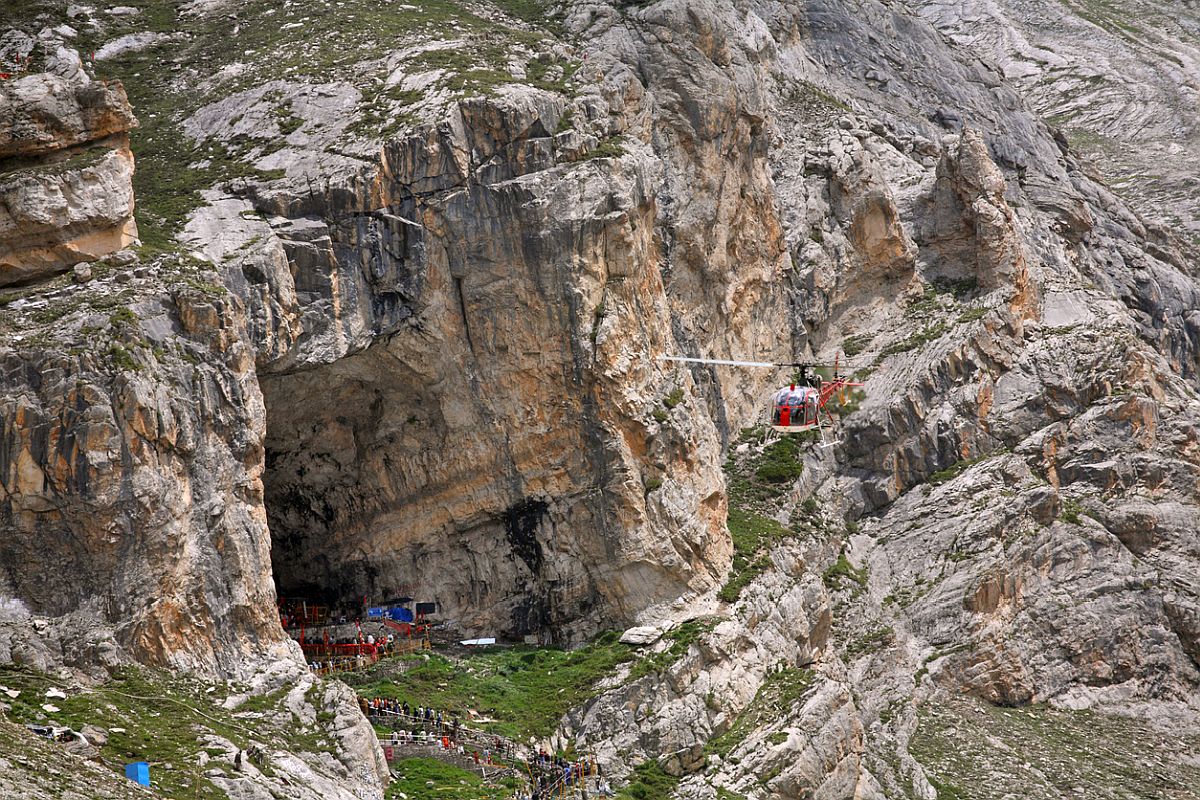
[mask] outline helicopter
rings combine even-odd
[[[774,392],[769,403],[769,430],[779,434],[796,434],[822,428],[835,422],[834,416],[825,407],[836,396],[844,404],[846,390],[864,386],[840,375],[840,353],[831,365],[806,362],[765,362],[673,356],[660,356],[659,360],[666,361],[751,368],[764,368],[771,369],[790,368],[798,370],[790,384]],[[832,377],[827,379],[817,373],[817,369],[832,369]],[[810,382],[809,370],[815,373],[815,380]]]

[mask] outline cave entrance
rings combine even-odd
[[[272,563],[278,596],[301,599],[328,607],[335,617],[360,615],[364,599],[370,603],[419,594],[413,567],[404,566],[406,552],[419,536],[419,525],[397,509],[413,491],[421,473],[419,459],[403,457],[403,453],[420,454],[430,446],[429,433],[439,427],[417,376],[408,373],[380,346],[329,364],[260,378],[267,413],[266,466],[264,477],[264,498],[272,542]]]
[[[437,604],[439,617],[465,633],[513,637],[542,632],[550,622],[548,569],[542,543],[553,535],[552,506],[545,498],[523,496],[501,426],[479,424],[491,416],[479,394],[445,374],[417,374],[381,343],[358,354],[305,370],[260,376],[267,418],[264,500],[271,534],[274,577],[278,595],[329,607],[335,618],[361,616],[363,604],[376,605],[401,597]]]

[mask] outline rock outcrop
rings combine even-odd
[[[654,755],[665,770],[685,776],[679,796],[711,798],[726,790],[749,797],[934,797],[940,787],[991,797],[1000,794],[964,785],[929,741],[941,735],[941,705],[962,692],[1003,707],[1045,703],[1062,710],[1064,731],[1084,709],[1145,713],[1147,737],[1195,717],[1191,581],[1178,572],[1178,553],[1196,545],[1175,501],[1193,497],[1191,441],[1193,337],[1185,317],[1196,288],[1131,211],[1085,173],[1076,157],[1010,95],[992,69],[940,43],[936,34],[897,10],[870,2],[806,13],[777,6],[769,27],[776,38],[779,138],[775,185],[796,262],[797,303],[814,349],[852,341],[868,390],[833,456],[807,455],[796,495],[859,518],[837,548],[800,534],[813,562],[800,570],[783,560],[795,544],[777,544],[756,586],[767,587],[805,571],[824,574],[805,607],[788,611],[795,641],[816,644],[816,654],[772,648],[777,668],[814,670],[771,714],[761,710],[778,692],[754,651],[725,649],[731,629],[763,631],[748,622],[753,592],[650,688],[645,679],[614,688],[563,727],[578,747],[604,747],[621,730],[609,759],[620,770]],[[1134,535],[1123,513],[1117,534],[1104,515],[1131,502],[1141,531],[1148,501],[1170,506],[1150,513],[1178,535]],[[756,9],[708,9],[701,29],[754,30]],[[636,30],[657,30],[670,5],[657,4],[618,23]],[[822,605],[833,609],[830,636],[814,638],[807,622]],[[872,120],[821,95],[831,90],[850,101],[869,98]],[[1183,790],[1191,773],[1184,767],[1163,774],[1163,785]],[[720,678],[731,668],[749,682],[732,688]],[[1137,289],[1127,268],[1156,277]],[[899,29],[906,44],[888,46]],[[680,613],[712,614],[702,605]],[[701,693],[703,705],[681,710]]]
[[[37,73],[0,81],[0,285],[27,283],[70,268],[75,263],[99,259],[133,244],[137,235],[132,184],[134,158],[129,148],[128,131],[137,124],[121,85],[79,77],[66,78],[50,73]]]
[[[674,348],[661,280],[654,270],[654,162],[636,151],[606,161],[578,161],[569,137],[565,148],[549,135],[565,114],[561,101],[544,93],[515,91],[494,100],[464,102],[452,122],[385,147],[379,173],[337,197],[316,198],[325,208],[277,189],[260,207],[270,215],[262,222],[237,222],[250,205],[225,201],[200,212],[187,234],[213,263],[229,263],[225,281],[249,299],[267,415],[267,505],[280,592],[348,598],[406,595],[437,600],[443,612],[470,630],[525,634],[553,631],[575,641],[600,629],[607,614],[628,620],[636,608],[710,587],[729,561],[714,430],[706,417],[677,412],[660,421],[651,414],[675,390],[689,390],[685,376],[674,382],[652,358]],[[257,236],[266,244],[244,257],[244,244]]]
[[[913,8],[952,39],[994,65],[1010,84],[1020,88],[1024,97],[1105,175],[1119,194],[1134,201],[1151,225],[1154,239],[1165,237],[1196,248],[1200,227],[1194,179],[1198,171],[1197,114],[1200,90],[1197,79],[1200,14],[1193,3],[1178,2],[1165,5],[1137,0],[1117,6],[1063,3],[1044,5],[1018,0],[952,2],[921,0]]]

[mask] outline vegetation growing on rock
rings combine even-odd
[[[629,647],[618,643],[611,633],[582,648],[570,651],[541,648],[516,648],[485,651],[457,659],[436,655],[411,656],[398,664],[388,664],[361,676],[346,677],[359,694],[368,697],[382,696],[408,702],[412,706],[425,705],[466,717],[468,708],[486,716],[490,721],[480,723],[484,728],[524,742],[531,736],[545,737],[553,732],[564,712],[592,697],[600,680],[611,675],[618,666],[635,658]]]

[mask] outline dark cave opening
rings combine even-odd
[[[427,409],[418,408],[423,400],[381,346],[313,369],[261,377],[267,423],[264,499],[272,542],[272,564],[278,596],[303,599],[352,613],[368,603],[414,594],[417,588],[402,566],[406,542],[392,541],[389,548],[375,538],[395,533],[386,518],[405,497],[405,470],[395,453],[420,449],[419,436],[429,421]]]
[[[359,615],[364,604],[375,605],[400,597],[437,604],[439,616],[462,630],[513,637],[541,632],[551,625],[554,579],[546,575],[551,554],[545,549],[555,530],[553,505],[545,495],[525,496],[505,448],[503,428],[482,428],[474,421],[488,416],[482,401],[468,390],[446,389],[444,376],[417,375],[379,343],[358,354],[310,369],[260,377],[267,417],[264,500],[272,542],[272,565],[277,595],[319,604],[351,617]]]

